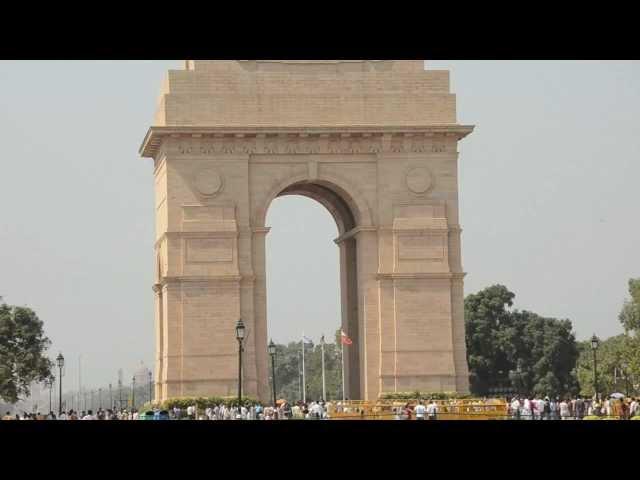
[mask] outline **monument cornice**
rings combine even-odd
[[[379,273],[375,275],[378,280],[393,280],[416,279],[462,279],[466,274],[465,272],[455,273],[448,272],[442,273],[428,273],[420,272],[412,273],[406,272],[408,273]]]
[[[163,285],[173,283],[226,283],[230,282],[236,284],[243,280],[243,276],[239,275],[218,275],[216,276],[163,276],[160,282]]]
[[[442,141],[448,139],[460,140],[472,132],[475,126],[451,124],[431,125],[339,125],[293,126],[152,126],[148,131],[139,150],[140,155],[145,158],[155,158],[163,141],[168,138],[183,140],[196,140],[209,142],[209,147],[194,152],[188,147],[181,154],[245,154],[260,153],[264,154],[309,153],[399,153],[431,151],[433,153],[442,153],[448,150],[441,144],[430,144],[435,140]],[[276,144],[287,144],[283,148]]]

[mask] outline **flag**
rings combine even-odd
[[[349,338],[345,332],[341,330],[341,343],[345,345],[350,345],[352,344],[352,340]]]
[[[310,338],[304,335],[302,337],[302,341],[307,344],[312,344],[313,342]]]

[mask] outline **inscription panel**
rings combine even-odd
[[[440,260],[444,258],[445,254],[445,240],[443,235],[415,235],[413,236],[403,235],[398,237],[398,258],[401,260]]]
[[[221,239],[186,239],[186,263],[206,263],[229,262],[233,261],[233,250],[232,239]]]

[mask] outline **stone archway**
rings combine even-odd
[[[383,391],[469,391],[464,334],[462,273],[458,219],[457,142],[473,130],[455,121],[455,96],[449,93],[448,72],[424,71],[422,61],[187,61],[184,70],[169,71],[156,118],[141,147],[142,156],[154,158],[156,202],[156,250],[162,270],[156,285],[156,396],[234,395],[237,387],[237,348],[233,326],[241,316],[249,330],[243,358],[243,387],[246,394],[268,400],[265,246],[267,208],[280,195],[305,195],[318,201],[331,211],[339,230],[343,327],[355,341],[347,361],[349,398],[376,399]]]
[[[319,178],[302,180],[299,176],[279,183],[276,194],[271,194],[266,197],[264,213],[257,216],[264,226],[265,214],[274,198],[290,195],[300,195],[313,199],[325,207],[335,220],[339,236],[335,240],[340,250],[341,327],[353,341],[353,345],[345,350],[345,391],[348,398],[361,398],[362,385],[360,372],[363,367],[359,344],[360,338],[358,284],[358,249],[355,237],[345,235],[363,224],[370,225],[370,218],[367,205],[354,187],[350,186],[346,188],[328,180]],[[256,289],[260,294],[259,298],[266,298],[267,290],[265,263],[255,266],[262,274],[256,277]],[[268,365],[266,348],[261,353],[258,365]],[[264,250],[265,236],[260,236],[255,241],[263,243],[257,247]],[[258,372],[259,378],[269,378],[268,372]],[[348,188],[360,201],[355,200],[347,192]],[[266,325],[267,321],[266,317],[258,320]],[[262,389],[270,386],[262,384]]]

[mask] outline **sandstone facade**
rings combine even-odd
[[[249,329],[243,357],[243,393],[269,401],[267,342],[265,255],[266,213],[272,199],[282,195],[304,195],[320,201],[333,215],[338,225],[341,269],[342,327],[355,342],[346,349],[346,382],[348,398],[376,399],[381,392],[416,390],[468,392],[463,313],[463,277],[458,216],[458,142],[474,128],[456,124],[455,95],[450,93],[448,71],[424,71],[423,61],[186,61],[184,70],[170,71],[162,89],[156,117],[143,142],[141,154],[154,160],[156,223],[156,398],[208,395],[233,395],[237,392],[238,348],[233,327],[241,317]]]

